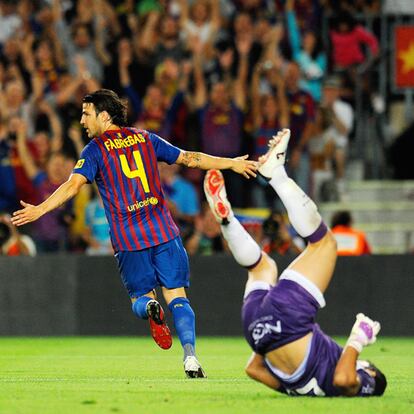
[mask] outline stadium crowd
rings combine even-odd
[[[81,130],[79,122],[83,95],[100,88],[112,89],[129,101],[129,120],[131,125],[154,132],[181,148],[229,157],[247,154],[256,159],[267,150],[267,140],[281,128],[289,127],[292,131],[289,168],[299,185],[316,200],[342,197],[345,192],[344,174],[349,136],[353,128],[352,83],[379,53],[377,37],[352,18],[354,12],[377,12],[380,6],[380,0],[339,1],[319,0],[119,0],[115,1],[99,0],[0,0],[0,212],[11,213],[18,207],[19,199],[35,204],[45,199],[68,178],[87,139]],[[73,202],[45,216],[23,230],[32,237],[38,252],[74,251],[95,254],[111,254],[111,248],[101,200],[93,188],[83,191]],[[162,166],[161,175],[173,215],[182,230],[188,253],[221,251],[226,249],[209,210],[201,201],[202,175],[199,170],[187,170],[184,175],[174,166]],[[236,207],[275,207],[264,182],[256,180],[245,181],[235,174],[224,172],[232,204]],[[283,236],[281,251],[295,251],[301,248],[294,244],[282,217],[269,216],[268,226],[277,226]],[[325,12],[330,15],[329,39],[322,39],[321,23]],[[266,230],[256,237],[263,238],[270,252],[275,241],[266,239]]]

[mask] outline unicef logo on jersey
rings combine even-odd
[[[144,200],[140,201],[137,201],[133,204],[128,206],[127,208],[129,212],[137,211],[138,210],[149,205],[157,205],[159,202],[158,198],[154,197],[149,197]]]
[[[256,344],[266,335],[271,334],[280,334],[282,330],[281,327],[281,323],[279,319],[274,325],[270,323],[266,322],[257,322],[252,332],[252,337],[254,341],[255,345]]]

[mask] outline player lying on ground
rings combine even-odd
[[[211,156],[197,152],[187,152],[173,146],[158,136],[147,131],[126,127],[126,106],[115,93],[109,90],[100,90],[84,97],[80,124],[85,128],[91,141],[83,150],[70,178],[47,199],[37,206],[21,202],[24,208],[13,214],[12,223],[18,226],[31,222],[61,205],[76,195],[84,184],[96,181],[110,227],[111,239],[123,282],[131,297],[133,312],[142,319],[149,319],[152,336],[160,348],[167,349],[172,345],[171,333],[165,322],[163,309],[156,299],[154,288],[161,286],[163,295],[172,314],[177,333],[184,351],[184,369],[188,377],[206,377],[195,355],[195,315],[186,296],[185,288],[189,286],[189,268],[187,254],[182,244],[178,229],[171,216],[166,204],[160,182],[157,161],[180,164],[189,167],[205,169],[230,169],[246,177],[255,176],[256,162],[246,160],[247,156],[231,159]]]
[[[222,173],[214,170],[207,172],[204,184],[205,193],[212,211],[221,225],[222,232],[236,261],[249,270],[242,311],[242,317],[245,337],[254,352],[247,365],[246,372],[252,378],[278,391],[292,395],[333,396],[360,396],[383,395],[387,383],[385,377],[373,364],[358,359],[363,347],[373,343],[380,329],[380,324],[359,313],[344,349],[322,332],[314,320],[318,309],[325,306],[324,293],[330,282],[336,262],[336,241],[323,222],[314,203],[285,172],[284,163],[290,132],[286,128],[270,141],[268,153],[260,160],[259,173],[266,178],[277,193],[287,210],[290,221],[298,233],[308,241],[307,247],[288,267],[277,280],[277,267],[275,262],[263,252],[234,216],[227,198]]]

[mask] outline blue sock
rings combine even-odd
[[[184,351],[184,358],[190,355],[194,355],[195,341],[195,315],[193,310],[190,305],[188,298],[179,297],[170,302],[168,306],[173,316],[175,328],[180,341],[183,347]]]
[[[148,319],[148,317],[146,309],[148,302],[153,299],[152,298],[147,296],[140,296],[132,305],[132,310],[135,315],[142,319]]]

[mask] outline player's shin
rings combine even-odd
[[[168,306],[172,314],[176,331],[184,351],[184,359],[189,356],[195,356],[195,315],[193,310],[191,307],[188,299],[183,297],[178,297],[171,301]]]
[[[261,255],[261,249],[259,246],[241,224],[234,216],[227,224],[221,226],[221,230],[223,235],[226,240],[234,258],[241,266],[249,268],[253,267],[260,261]]]
[[[310,198],[287,174],[283,165],[274,169],[271,179],[269,183],[277,193],[285,207],[288,213],[289,219],[292,225],[299,235],[314,243],[323,238],[327,232],[327,228],[320,215],[315,204]]]

